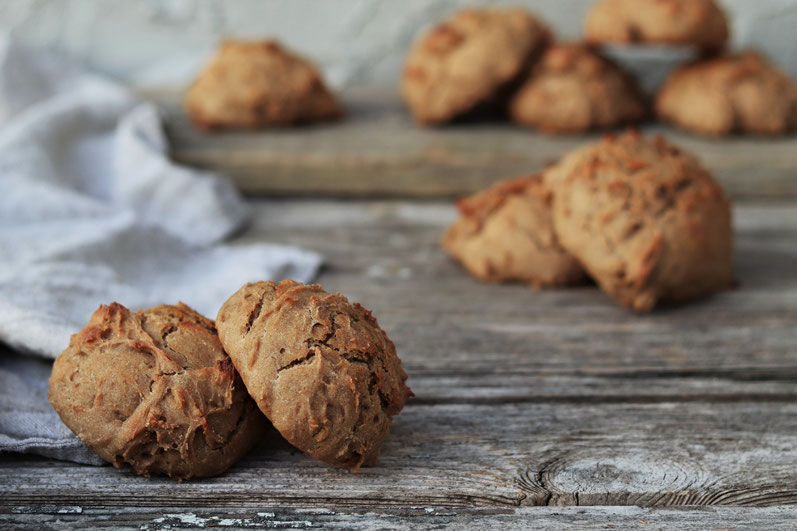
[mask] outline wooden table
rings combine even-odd
[[[0,528],[24,525],[46,528],[79,526],[152,529],[166,527],[304,527],[373,528],[484,527],[690,529],[793,528],[797,517],[797,271],[797,201],[792,198],[797,174],[781,175],[785,199],[749,198],[736,187],[737,289],[695,303],[639,316],[620,308],[595,287],[537,291],[518,285],[486,285],[474,280],[443,254],[436,242],[455,214],[448,199],[252,199],[253,223],[237,242],[268,241],[305,246],[322,252],[327,261],[319,280],[327,290],[339,291],[372,310],[397,346],[416,396],[395,421],[378,466],[353,473],[328,467],[293,449],[274,432],[244,460],[221,477],[184,483],[138,477],[128,469],[83,466],[28,456],[0,455]],[[508,135],[525,135],[530,148],[574,141],[542,138],[513,129]],[[776,171],[763,166],[753,178],[770,179]],[[743,158],[744,141],[734,140],[734,157]],[[191,145],[178,142],[175,149],[186,159]],[[690,139],[694,143],[721,148],[721,143]],[[467,134],[458,129],[440,134]]]

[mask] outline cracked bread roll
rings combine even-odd
[[[275,40],[255,41],[243,41],[227,40],[222,43],[217,53],[197,78],[187,92],[185,100],[186,110],[196,125],[202,128],[218,128],[227,127],[254,128],[316,122],[337,119],[343,114],[337,99],[325,85],[317,68],[308,60],[286,49]]]
[[[590,9],[585,19],[584,30],[587,40],[594,43],[652,43],[672,45],[692,45],[708,50],[717,50],[723,48],[728,40],[729,32],[728,23],[725,15],[714,0],[598,0]]]
[[[647,110],[640,90],[633,78],[618,65],[582,43],[556,44],[548,48],[532,70],[530,76],[513,97],[510,106],[511,116],[516,122],[554,134],[583,132],[595,128],[609,128],[638,121],[645,117]]]
[[[633,131],[619,136],[608,135],[602,140],[571,152],[545,173],[545,181],[554,191],[553,214],[554,226],[562,246],[574,256],[603,289],[623,305],[637,311],[648,311],[660,302],[681,302],[728,288],[732,283],[731,267],[733,240],[730,205],[721,188],[695,157],[671,145],[661,137],[645,138]]]
[[[781,135],[797,129],[797,82],[766,60],[759,52],[747,52],[694,62],[677,69],[666,82],[657,96],[656,107],[659,116],[686,129],[708,135],[720,136],[741,132],[763,135]]]
[[[101,457],[117,467],[127,462],[141,475],[164,474],[177,479],[213,476],[223,472],[247,453],[265,432],[267,421],[247,393],[228,356],[224,353],[213,323],[185,305],[163,306],[131,312],[122,305],[114,303],[97,309],[86,327],[71,338],[69,346],[55,361],[49,383],[49,400],[64,422],[81,440]]]
[[[416,121],[425,124],[444,123],[469,112],[481,105],[490,102],[511,86],[537,56],[550,39],[550,33],[544,24],[525,10],[517,8],[465,9],[455,14],[429,31],[413,47],[406,58],[401,81],[401,92]]]
[[[368,310],[338,294],[328,294],[318,285],[306,285],[285,279],[282,283],[260,282],[247,284],[227,300],[218,313],[217,324],[221,341],[241,374],[250,394],[278,431],[295,447],[326,463],[356,470],[362,465],[374,465],[391,426],[393,416],[398,414],[412,394],[405,382],[407,378],[394,346]]]
[[[539,175],[533,175],[503,181],[457,202],[460,217],[448,228],[443,237],[441,243],[445,250],[456,259],[474,276],[488,282],[515,281],[526,282],[536,287],[569,285],[583,282],[587,277],[579,264],[559,244],[553,229],[551,206],[552,197]]]

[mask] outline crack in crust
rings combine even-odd
[[[309,351],[307,355],[301,358],[294,360],[287,364],[277,369],[277,374],[300,365],[306,365],[310,363],[314,359],[316,354],[315,351]]]
[[[254,307],[252,311],[249,315],[245,332],[247,334],[249,333],[255,320],[260,317],[263,305],[263,301],[261,297],[261,299]]]

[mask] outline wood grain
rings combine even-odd
[[[254,200],[252,224],[238,242],[266,241],[304,246],[323,252],[327,262],[319,281],[370,308],[396,344],[416,396],[397,417],[378,466],[354,474],[328,467],[296,451],[274,432],[251,454],[222,477],[180,484],[164,479],[141,479],[128,469],[95,468],[31,457],[0,456],[0,526],[59,527],[77,526],[158,527],[200,522],[207,526],[340,527],[523,526],[533,519],[535,527],[606,526],[653,528],[775,528],[792,522],[797,501],[797,210],[795,203],[739,204],[735,210],[737,245],[735,272],[740,287],[702,301],[638,316],[619,307],[594,286],[538,292],[521,285],[485,285],[471,278],[441,252],[436,240],[455,214],[449,202],[294,200]],[[634,505],[654,507],[734,505],[734,510],[683,511],[638,509]],[[740,510],[742,506],[768,506],[772,509]]]
[[[223,172],[230,176],[244,192],[251,194],[429,197],[453,197],[476,191],[499,179],[536,171],[556,160],[567,151],[598,138],[598,134],[575,136],[549,137],[506,123],[480,123],[425,129],[413,124],[394,89],[379,87],[353,87],[342,94],[349,115],[341,123],[253,132],[247,131],[201,132],[190,123],[181,108],[179,93],[150,90],[144,94],[158,102],[166,119],[173,157],[181,162]],[[647,124],[642,129],[653,134],[665,134],[675,143],[698,154],[733,197],[781,198],[797,196],[797,136],[771,139],[739,136],[721,140],[698,137],[658,124]]]
[[[208,504],[220,507],[258,507],[263,506],[357,508],[374,506],[495,507],[574,505],[777,505],[797,503],[797,478],[793,472],[797,453],[797,406],[793,399],[763,398],[721,404],[709,401],[638,403],[629,397],[622,403],[554,404],[518,401],[495,404],[439,404],[411,403],[395,423],[378,465],[355,474],[331,468],[296,451],[272,431],[262,445],[222,477],[179,484],[164,478],[139,478],[132,470],[39,461],[0,460],[4,483],[0,494],[5,505],[53,504],[114,507],[202,506]]]

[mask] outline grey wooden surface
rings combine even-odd
[[[255,132],[247,131],[203,132],[196,129],[182,111],[179,94],[169,91],[151,91],[146,94],[158,102],[167,120],[167,131],[173,146],[172,154],[178,161],[221,171],[231,176],[243,191],[252,194],[423,197],[453,197],[478,190],[497,180],[538,170],[554,161],[567,151],[598,138],[599,134],[575,136],[549,137],[506,123],[480,123],[423,129],[412,123],[394,88],[372,87],[352,87],[342,94],[349,115],[339,123]],[[780,198],[797,196],[797,135],[773,139],[740,136],[719,140],[691,135],[661,124],[647,124],[640,127],[647,132],[665,135],[678,145],[699,155],[732,197]]]
[[[221,477],[184,483],[138,477],[128,469],[98,468],[17,455],[0,456],[0,527],[233,527],[452,528],[471,527],[739,529],[793,527],[797,506],[797,203],[738,203],[735,210],[737,241],[735,271],[740,287],[703,301],[639,316],[620,308],[594,286],[537,292],[521,285],[485,285],[469,277],[440,251],[436,241],[455,213],[448,201],[347,200],[253,200],[254,221],[238,241],[267,241],[306,246],[322,252],[327,262],[320,279],[326,289],[340,291],[371,309],[397,346],[416,396],[396,419],[378,466],[353,473],[328,467],[293,449],[274,432],[244,460]]]

